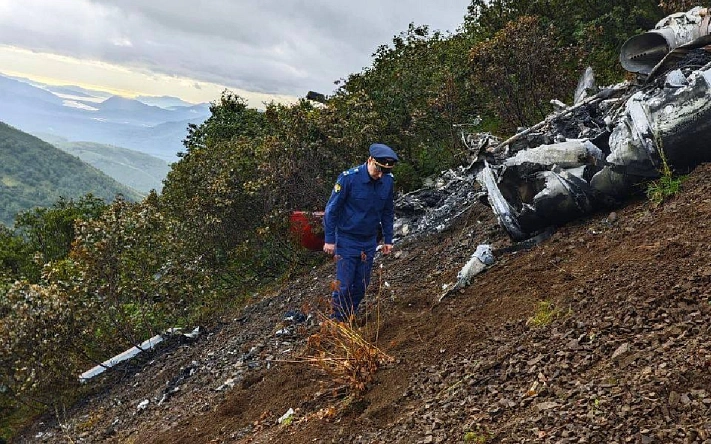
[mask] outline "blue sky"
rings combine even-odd
[[[269,100],[289,102],[311,90],[329,94],[336,88],[333,82],[372,64],[372,54],[379,45],[390,43],[393,36],[407,29],[409,23],[428,24],[432,30],[453,31],[461,25],[470,0],[446,0],[435,2],[424,0],[228,0],[0,0],[0,72],[53,84],[72,84],[124,95],[172,95],[191,102],[215,101],[225,87],[243,96],[254,106]]]

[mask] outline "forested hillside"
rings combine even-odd
[[[92,142],[73,142],[58,137],[40,136],[45,140],[60,149],[79,158],[83,161],[101,171],[115,180],[145,195],[152,190],[161,191],[163,182],[169,170],[169,164],[164,160],[138,151]]]
[[[138,200],[142,197],[135,191],[120,184],[98,170],[83,162],[77,157],[70,155],[35,137],[0,122],[0,222],[11,227],[15,217],[18,213],[37,207],[50,207],[61,197],[68,199],[77,198],[90,193],[107,201],[113,200],[118,193],[131,200]]]
[[[368,145],[377,141],[394,147],[402,160],[395,168],[397,192],[404,193],[420,188],[427,178],[470,161],[460,129],[506,137],[518,128],[534,125],[552,111],[551,98],[570,103],[579,77],[591,65],[598,85],[617,83],[626,75],[619,64],[619,47],[628,37],[649,29],[668,13],[688,9],[687,1],[640,0],[583,2],[571,0],[472,0],[460,29],[450,35],[415,24],[375,50],[372,65],[338,81],[338,89],[321,105],[302,100],[292,105],[268,104],[264,113],[248,107],[243,99],[228,91],[211,103],[210,116],[203,124],[189,126],[180,160],[172,165],[161,194],[151,193],[139,203],[121,199],[104,206],[93,200],[61,201],[43,211],[28,214],[16,230],[0,229],[0,407],[4,413],[0,423],[4,436],[11,436],[37,412],[62,412],[90,390],[77,382],[77,375],[107,358],[169,328],[216,327],[216,318],[236,323],[248,319],[222,315],[256,301],[264,291],[294,280],[326,260],[301,249],[289,231],[289,213],[294,210],[322,210],[339,172],[366,159]],[[29,150],[22,163],[45,165],[44,175],[61,175],[60,186],[70,181],[46,155]],[[403,274],[437,261],[424,250]],[[3,181],[3,191],[25,184],[15,173]],[[58,198],[61,194],[41,176],[34,178]],[[470,223],[490,228],[489,235],[503,237],[480,218]],[[454,270],[428,268],[411,279],[428,272],[440,275]],[[36,189],[27,189],[21,195],[38,198]],[[22,144],[34,145],[37,139],[25,135]],[[186,410],[215,407],[196,403]],[[446,248],[445,239],[429,245]],[[421,302],[409,309],[428,310]],[[15,172],[22,166],[17,163],[6,167]],[[248,415],[252,426],[260,419]],[[459,345],[455,333],[450,346]],[[272,313],[282,306],[269,304]]]

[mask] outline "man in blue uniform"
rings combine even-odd
[[[373,260],[377,244],[378,230],[382,230],[383,239],[382,254],[389,254],[393,246],[394,197],[392,168],[399,159],[396,154],[389,146],[382,144],[372,144],[369,150],[370,156],[365,163],[340,174],[327,204],[323,220],[325,235],[324,253],[337,255],[337,288],[332,297],[333,318],[340,321],[346,321],[354,316],[369,284]]]

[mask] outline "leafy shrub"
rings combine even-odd
[[[181,231],[174,228],[177,222],[165,218],[159,208],[155,194],[139,205],[117,200],[97,219],[79,224],[76,241],[70,257],[76,264],[81,289],[101,301],[105,308],[102,329],[108,337],[121,338],[120,345],[134,345],[166,328],[185,325],[176,325],[187,318],[194,304],[199,305],[206,292],[210,291],[210,269],[192,252],[178,236]]]
[[[470,53],[470,61],[473,74],[473,81],[479,88],[478,97],[487,105],[490,112],[499,117],[501,123],[500,130],[512,132],[521,126],[529,126],[543,119],[551,110],[550,99],[571,97],[576,84],[575,73],[582,71],[577,58],[581,49],[556,45],[560,38],[556,28],[548,25],[539,17],[526,16],[508,23],[490,39],[480,42],[473,47]]]
[[[3,294],[11,283],[16,279],[33,277],[38,280],[40,268],[33,259],[33,250],[29,242],[25,241],[22,236],[16,234],[7,227],[0,225],[0,294]]]
[[[413,179],[409,176],[398,185],[405,191],[418,187],[421,178],[454,165],[463,148],[453,125],[467,120],[476,113],[477,103],[471,100],[468,66],[466,62],[469,40],[464,35],[446,36],[437,31],[431,33],[428,27],[411,24],[406,31],[393,38],[392,45],[381,45],[374,54],[373,66],[360,73],[350,75],[328,103],[335,129],[348,129],[350,148],[366,147],[374,141],[391,145],[401,158],[401,163],[417,174]],[[340,134],[325,127],[325,132],[336,141]],[[357,104],[358,113],[352,117],[353,104]],[[436,164],[426,161],[438,156]],[[355,127],[350,121],[353,117],[357,117]]]
[[[669,14],[677,12],[687,11],[694,7],[694,6],[698,5],[698,2],[691,0],[663,0],[659,2],[659,6],[663,9],[666,14]]]
[[[647,187],[646,194],[653,206],[658,206],[666,199],[675,195],[680,191],[682,182],[685,180],[685,176],[678,177],[674,177],[670,174],[665,174],[657,180],[650,182]]]
[[[659,156],[660,165],[659,172],[660,176],[659,179],[652,181],[647,185],[646,194],[648,198],[655,207],[661,204],[666,199],[675,195],[680,191],[682,182],[685,180],[685,176],[675,177],[673,172],[668,163],[661,139],[659,135],[659,131],[655,131],[654,138],[657,152]]]
[[[76,386],[79,370],[87,360],[83,354],[82,343],[90,333],[94,313],[98,311],[91,300],[77,298],[58,285],[43,286],[18,281],[7,293],[2,302],[8,314],[0,319],[0,364],[1,384],[7,389],[5,395],[32,405],[51,404],[61,397],[66,390]]]
[[[560,315],[560,310],[554,306],[553,302],[547,301],[541,301],[537,303],[534,315],[528,319],[527,324],[536,327],[543,327],[548,325]]]

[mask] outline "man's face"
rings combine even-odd
[[[379,180],[385,174],[389,173],[391,170],[391,168],[388,168],[387,165],[379,164],[373,157],[369,157],[367,166],[369,175],[375,180]]]

